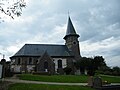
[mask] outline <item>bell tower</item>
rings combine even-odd
[[[79,36],[76,32],[73,25],[70,17],[68,18],[68,22],[66,34],[64,38],[63,39],[65,40],[65,44],[68,48],[73,54],[74,55],[76,60],[80,60],[78,59],[82,56],[80,54],[79,41],[78,40]]]

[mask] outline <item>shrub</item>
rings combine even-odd
[[[105,71],[104,74],[107,75],[112,75],[112,72],[110,71]]]
[[[68,75],[71,73],[72,69],[68,67],[66,67],[63,69],[67,76]]]

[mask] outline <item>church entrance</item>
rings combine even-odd
[[[44,62],[44,68],[45,72],[48,72],[48,62]]]

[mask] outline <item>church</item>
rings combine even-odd
[[[78,59],[79,61],[81,57],[80,53],[79,40],[78,41],[79,36],[76,32],[76,31],[73,25],[70,17],[68,17],[68,22],[67,27],[66,34],[63,39],[65,40],[65,44],[64,45],[50,44],[26,44],[14,55],[10,57],[11,61],[11,69],[12,71],[17,73],[28,72],[49,72],[51,74],[64,74],[64,68],[68,68],[67,67],[71,68],[71,74],[75,74],[77,71],[77,70],[74,64]]]

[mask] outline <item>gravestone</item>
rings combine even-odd
[[[97,77],[94,78],[93,83],[93,87],[95,88],[102,87],[102,79],[101,78],[97,76]]]
[[[0,78],[2,78],[2,65],[0,65]]]
[[[88,86],[93,87],[93,76],[89,76],[88,81]]]

